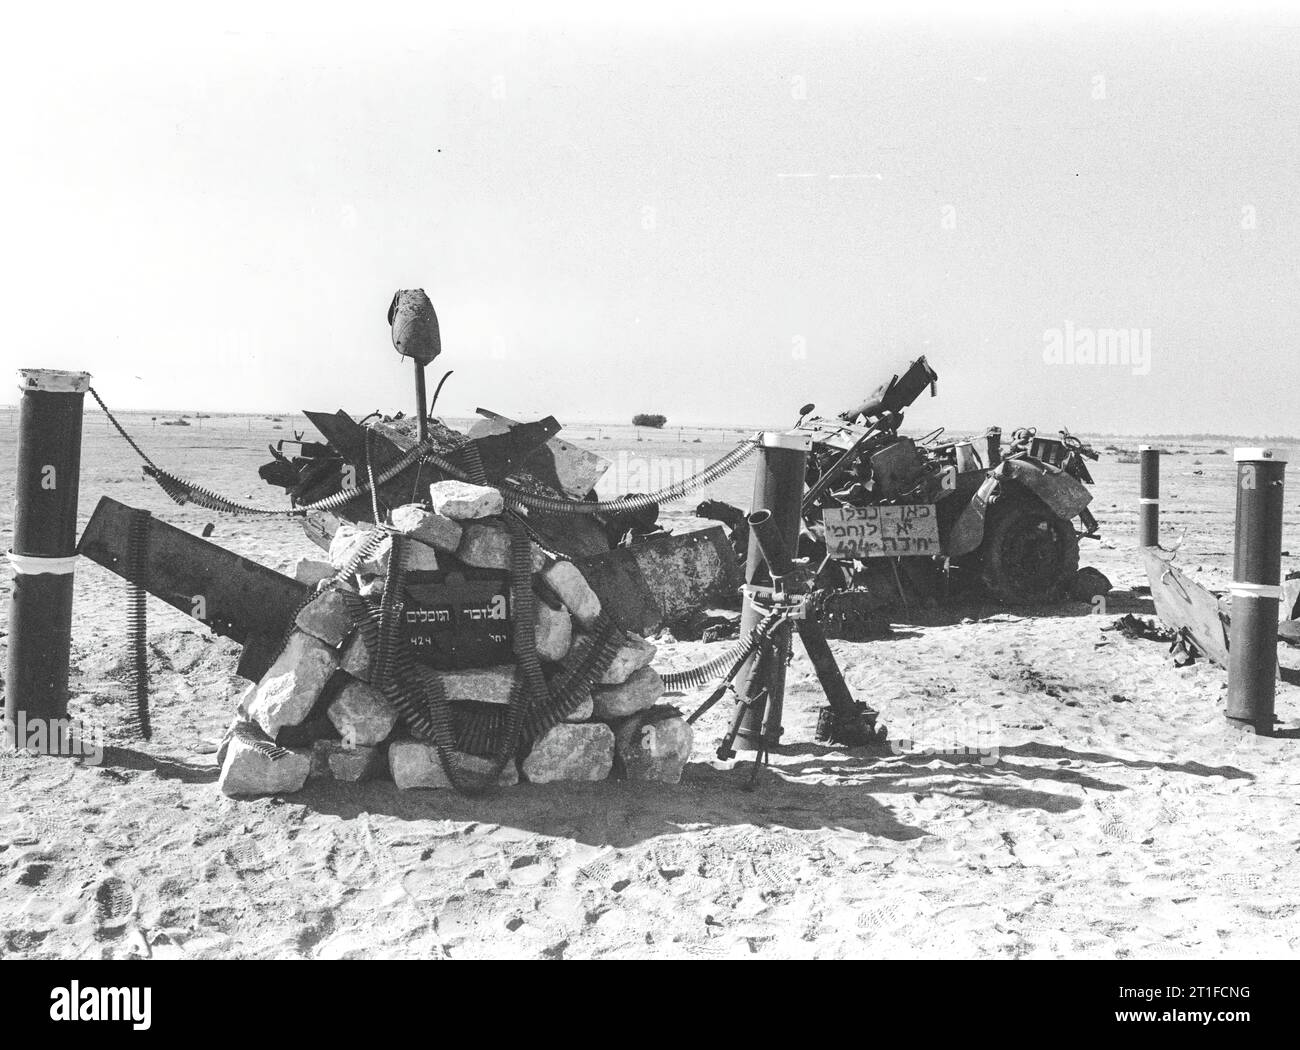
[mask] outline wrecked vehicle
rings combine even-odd
[[[800,553],[822,563],[819,584],[827,589],[853,587],[905,603],[911,598],[933,598],[943,590],[977,586],[993,597],[1012,603],[1047,599],[1059,595],[1078,569],[1080,536],[1096,536],[1097,521],[1086,509],[1092,498],[1086,461],[1099,455],[1065,429],[1055,438],[1028,428],[1015,431],[1007,447],[997,426],[970,440],[941,441],[943,427],[917,440],[900,433],[905,412],[927,387],[936,395],[938,375],[922,356],[861,403],[833,417],[816,416],[811,403],[801,408],[795,429],[811,439],[802,512],[806,529]],[[700,514],[729,524],[729,508],[715,503],[700,505]]]
[[[899,432],[905,412],[927,387],[936,394],[938,375],[922,356],[859,405],[830,420],[812,415],[813,405],[802,409],[796,430],[810,434],[812,441],[803,511],[805,523],[833,560],[842,562],[851,580],[874,574],[864,563],[875,557],[925,558],[928,568],[957,575],[962,584],[978,581],[989,594],[1007,602],[1033,601],[1057,595],[1078,570],[1080,536],[1096,536],[1097,522],[1086,509],[1092,498],[1086,461],[1098,454],[1064,429],[1058,437],[1040,436],[1033,427],[1015,431],[1010,446],[1002,449],[1000,428],[993,427],[976,439],[940,442],[942,427],[917,441]]]

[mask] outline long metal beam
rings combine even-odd
[[[128,571],[127,548],[132,508],[105,496],[100,500],[78,544],[78,553],[143,588],[150,594],[209,626],[214,631],[246,646],[239,674],[255,679],[268,666],[275,642],[282,637],[299,605],[306,600],[310,588],[292,578],[153,517],[149,519],[142,573],[136,578]]]

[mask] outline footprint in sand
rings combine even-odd
[[[1119,818],[1112,818],[1102,825],[1101,831],[1103,835],[1110,839],[1121,842],[1133,841],[1134,835],[1133,829],[1129,825]]]
[[[1274,921],[1288,918],[1294,915],[1298,909],[1295,904],[1265,898],[1259,900],[1238,902],[1238,906],[1243,910],[1259,919]]]
[[[222,858],[248,894],[254,898],[283,885],[283,874],[273,860],[251,838],[238,841],[225,850]]]
[[[892,901],[868,910],[860,914],[857,921],[857,926],[864,936],[868,938],[893,930],[915,917],[917,909],[914,903],[906,900]]]
[[[653,862],[660,875],[669,879],[677,878],[685,874],[695,853],[678,839],[671,839],[657,843],[652,850]]]
[[[76,819],[69,813],[60,811],[27,813],[20,816],[20,833],[26,841],[48,843],[75,832],[77,828]]]
[[[701,959],[714,959],[719,960],[732,957],[740,952],[737,942],[733,940],[727,943],[720,943],[716,940],[707,940],[702,942],[683,945],[685,953],[691,957]],[[748,954],[747,947],[743,954]]]
[[[1231,872],[1220,875],[1218,880],[1222,886],[1232,891],[1259,890],[1272,881],[1270,878],[1254,873]]]
[[[580,867],[576,873],[579,881],[595,883],[601,885],[608,884],[614,877],[614,862],[618,855],[611,851],[592,860]]]
[[[109,876],[100,881],[95,891],[95,933],[98,938],[116,937],[121,935],[125,926],[131,919],[135,910],[135,898],[131,887],[119,876]]]
[[[766,863],[761,861],[755,863],[754,868],[758,886],[774,891],[791,890],[798,883],[798,871],[793,865],[779,861]]]

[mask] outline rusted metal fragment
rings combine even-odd
[[[536,455],[562,428],[552,415],[540,421],[528,423],[512,423],[490,432],[476,432],[472,427],[468,435],[475,443],[487,478],[507,478],[525,468],[526,463],[545,462],[546,457]],[[548,476],[541,476],[537,479],[558,488],[553,469]]]
[[[962,510],[949,534],[946,553],[951,557],[959,557],[977,549],[983,541],[988,502],[998,486],[998,478],[990,476],[983,481],[968,504]]]
[[[826,445],[844,452],[852,450],[878,429],[874,426],[817,418],[802,421],[796,429],[811,435],[812,442]]]
[[[338,516],[324,511],[313,511],[306,514],[303,519],[302,525],[305,535],[314,543],[325,551],[329,551],[333,537],[340,525],[340,520]]]
[[[622,628],[645,635],[724,596],[731,598],[741,583],[741,570],[723,529],[717,526],[685,534],[658,536],[636,544],[574,561],[600,599],[602,607]]]
[[[609,461],[565,440],[552,435],[539,447],[533,450],[520,464],[521,469],[542,483],[574,499],[584,499],[610,467]],[[517,421],[483,408],[477,408],[477,413],[485,418],[470,428],[469,436],[476,439],[502,433],[522,426]]]
[[[1157,613],[1166,624],[1175,630],[1184,630],[1210,661],[1226,669],[1228,661],[1227,617],[1221,613],[1218,598],[1159,556],[1155,549],[1141,547],[1139,551],[1149,582]]]
[[[238,675],[252,682],[258,682],[274,662],[281,649],[284,639],[282,630],[278,635],[250,634],[244,641],[240,659],[236,669]]]
[[[249,647],[264,654],[271,648],[266,639],[282,639],[298,607],[306,600],[310,588],[289,577],[150,516],[148,524],[141,575],[129,574],[126,552],[132,508],[106,497],[100,500],[77,546],[80,554],[136,584],[173,607],[203,622],[217,633],[242,644],[256,639]]]
[[[529,523],[547,544],[570,556],[578,557],[609,551],[609,542],[600,523],[589,516],[567,515],[533,511],[528,516]],[[426,482],[440,479],[442,474],[426,464],[425,471],[411,488],[416,466],[404,471],[381,489],[382,501],[395,505],[409,501],[409,492],[427,490]],[[496,476],[484,465],[489,481],[509,480],[513,484],[526,490],[547,495],[563,494],[556,486],[541,482],[533,472],[535,456],[546,454],[550,441],[540,445],[533,445],[534,453],[527,458],[525,465],[514,469],[507,479]],[[375,424],[375,433],[386,440],[375,444],[390,444],[396,458],[415,445],[413,420],[396,420]],[[431,422],[430,435],[440,440],[453,435],[456,443],[463,443],[464,437],[449,431],[435,420]],[[521,449],[536,441],[543,431],[527,428],[521,436]],[[466,468],[468,463],[453,454],[448,457]],[[509,427],[510,421],[501,416],[502,426]],[[600,459],[602,473],[608,464]],[[400,498],[404,491],[408,498]],[[577,449],[583,456],[590,455]]]
[[[333,445],[342,457],[352,463],[364,462],[364,430],[344,411],[339,409],[334,414],[304,410],[304,414],[312,423],[329,444]]]
[[[1029,459],[1008,459],[1001,462],[993,473],[1000,478],[1017,482],[1035,494],[1055,513],[1067,521],[1080,513],[1092,501],[1092,494],[1079,480],[1059,469]]]

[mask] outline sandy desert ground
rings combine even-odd
[[[317,781],[294,797],[235,802],[218,794],[213,753],[234,701],[237,648],[156,602],[150,602],[155,737],[148,745],[120,735],[99,764],[5,753],[0,765],[0,957],[22,957],[954,957],[1145,958],[1292,956],[1300,952],[1300,740],[1254,738],[1224,728],[1225,673],[1204,661],[1176,670],[1163,646],[1100,630],[1122,612],[1152,613],[1133,550],[1137,470],[1108,453],[1096,467],[1095,507],[1104,540],[1083,542],[1082,563],[1100,567],[1117,585],[1103,616],[1080,602],[1017,610],[988,606],[936,609],[875,643],[833,643],[855,693],[879,709],[898,752],[880,755],[813,744],[818,689],[802,654],[791,668],[784,749],[748,792],[749,769],[712,758],[729,711],[719,707],[697,726],[695,756],[681,785],[522,785],[481,801],[430,791],[399,793],[387,782],[346,788]],[[190,531],[215,523],[214,541],[285,571],[316,550],[295,526],[176,507],[149,481],[98,412],[87,413],[82,524],[102,494],[145,508]],[[1165,541],[1183,536],[1178,564],[1212,589],[1226,587],[1232,562],[1232,459],[1205,445],[1176,445],[1164,462]],[[159,462],[227,494],[272,498],[256,475],[267,441],[289,436],[301,418],[286,412],[280,422],[260,416],[195,419],[189,428],[153,426],[148,412],[125,418]],[[78,570],[74,633],[73,708],[113,725],[124,705],[125,601],[122,581],[89,563]],[[630,427],[572,427],[568,434],[633,471],[654,461],[711,462],[740,436],[716,430],[635,435]],[[703,643],[667,643],[656,662],[662,669],[691,666],[719,650]],[[747,504],[749,466],[704,494]],[[1287,543],[1300,552],[1300,480],[1293,478],[1286,513]],[[1279,684],[1278,715],[1293,726],[1300,717],[1300,687]],[[10,545],[13,479],[0,480],[0,544]],[[14,462],[14,422],[0,409],[0,462]],[[1283,649],[1279,658],[1293,679],[1300,654]],[[968,754],[924,754],[927,746]]]

